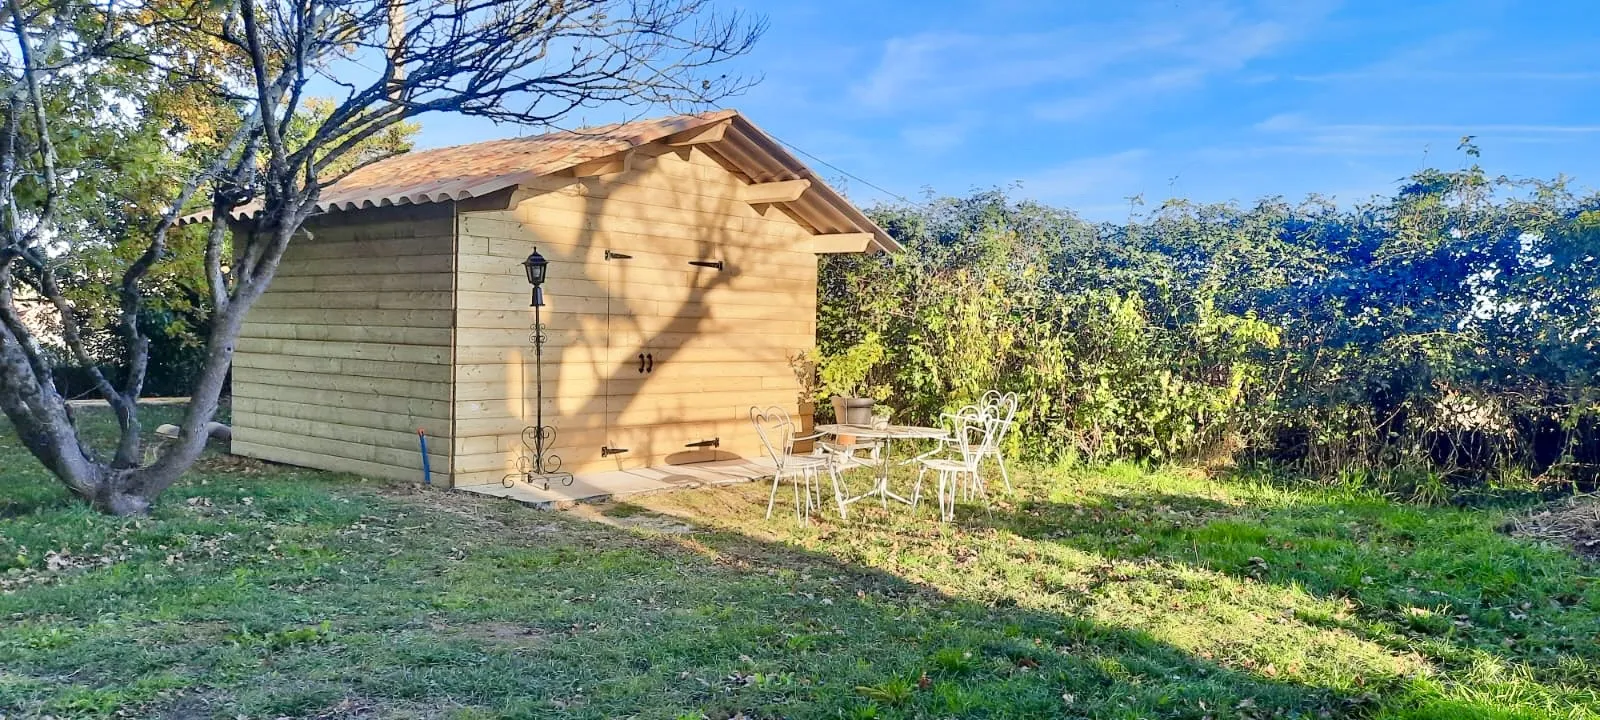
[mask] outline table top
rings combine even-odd
[[[815,431],[836,435],[845,435],[873,439],[889,438],[894,439],[906,438],[923,439],[936,439],[949,437],[949,431],[940,428],[891,425],[882,428],[872,426],[841,424],[822,424],[815,427]]]

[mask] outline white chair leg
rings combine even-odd
[[[804,508],[800,493],[800,488],[803,481],[803,477],[794,477],[792,486],[795,505],[795,510],[798,524],[805,525],[805,520],[803,513]]]
[[[951,471],[950,476],[950,482],[951,490],[948,511],[947,521],[954,521],[958,502],[957,493],[957,489],[961,487],[961,474],[957,471]]]
[[[958,502],[957,491],[961,486],[960,475],[957,471],[951,471],[949,481],[951,490],[949,503],[947,507],[948,513],[946,520],[953,521],[955,517],[955,513]]]
[[[939,509],[941,520],[949,521],[953,515],[953,508],[955,501],[955,489],[952,485],[951,473],[941,469],[940,473],[938,490],[939,496]]]
[[[925,465],[919,470],[917,478],[913,487],[912,502],[912,515],[915,516],[918,506],[920,498],[920,494],[923,484],[925,475],[928,469]]]
[[[1012,486],[1009,480],[1008,472],[1004,460],[1003,454],[997,451],[995,455],[996,459],[1001,471],[1005,488],[1008,493],[1014,492]]]
[[[816,468],[808,468],[806,480],[807,484],[806,491],[807,515],[809,520],[810,515],[820,512],[821,504],[820,478]]]
[[[801,471],[800,477],[796,479],[799,484],[797,487],[801,493],[800,499],[803,504],[803,517],[808,519],[811,508],[811,484],[812,468],[806,468]]]
[[[984,484],[975,471],[973,474],[973,481],[979,495],[989,516],[992,517],[992,502]]]
[[[837,506],[839,511],[841,520],[845,519],[847,515],[846,503],[844,501],[844,495],[839,475],[838,468],[830,464],[828,468]]]
[[[955,508],[959,500],[958,493],[960,489],[960,478],[955,472],[949,472],[947,481],[948,489],[948,499],[945,508],[945,515],[944,520],[948,521],[953,520],[955,512]]]
[[[769,502],[766,513],[766,519],[770,520],[774,509],[776,495],[782,476],[781,470],[774,473],[771,491],[769,494]]]

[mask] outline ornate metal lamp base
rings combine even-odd
[[[574,481],[574,474],[560,470],[562,461],[560,457],[546,452],[555,435],[555,429],[549,425],[525,427],[522,433],[523,452],[517,459],[515,472],[505,475],[502,480],[503,487],[511,488],[518,479],[547,491],[553,481],[569,487]]]
[[[515,482],[519,479],[542,490],[549,490],[553,482],[570,487],[575,477],[570,473],[561,472],[552,474],[538,474],[530,473],[506,475],[503,479],[503,486],[509,488],[514,486]]]
[[[529,330],[529,341],[535,352],[535,424],[524,428],[521,439],[524,447],[515,464],[515,470],[503,477],[502,484],[509,489],[519,479],[531,485],[537,485],[547,491],[553,481],[565,486],[573,485],[574,474],[560,470],[563,462],[559,456],[547,452],[552,445],[556,432],[553,426],[543,424],[543,385],[542,356],[543,346],[547,339],[547,330],[541,319],[543,296],[541,287],[542,273],[537,280],[530,266],[529,279],[534,286],[531,304],[534,311],[534,321]],[[535,249],[527,264],[537,265],[544,262]]]

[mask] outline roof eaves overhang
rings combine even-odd
[[[871,234],[868,250],[896,253],[904,248],[865,214],[771,136],[736,111],[729,109],[650,122],[643,131],[608,142],[594,143],[543,166],[485,176],[442,178],[419,184],[401,184],[345,190],[331,185],[314,208],[317,213],[346,212],[387,207],[470,200],[488,197],[542,177],[566,171],[653,143],[702,134],[707,128],[727,124],[726,130],[715,133],[715,139],[700,145],[717,154],[755,183],[806,180],[809,184],[800,196],[782,205],[822,235]],[[254,217],[260,206],[252,202],[229,211],[231,220],[242,221]],[[178,225],[210,221],[211,212],[204,211],[179,218]],[[582,129],[572,134],[582,136]]]
[[[755,182],[774,182],[803,179],[811,183],[803,198],[790,204],[792,209],[820,231],[843,220],[849,226],[832,228],[832,232],[861,232],[872,234],[871,248],[883,252],[899,252],[904,248],[857,207],[832,187],[807,165],[792,154],[780,142],[743,116],[734,113],[730,130],[721,142],[710,145]],[[818,216],[823,208],[838,216],[831,224]]]

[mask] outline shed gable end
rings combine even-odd
[[[458,484],[497,483],[516,466],[523,428],[534,423],[534,369],[529,337],[529,288],[518,263],[536,247],[550,262],[543,319],[549,329],[544,361],[545,423],[556,427],[555,450],[569,470],[580,473],[760,454],[747,417],[750,405],[779,405],[797,411],[797,383],[788,359],[813,347],[815,332],[816,259],[811,250],[813,231],[777,204],[749,202],[750,183],[709,150],[713,142],[672,145],[660,141],[634,149],[620,171],[581,176],[567,172],[526,181],[512,197],[511,208],[461,212],[459,221],[455,453]],[[602,448],[625,448],[627,452],[602,456]]]

